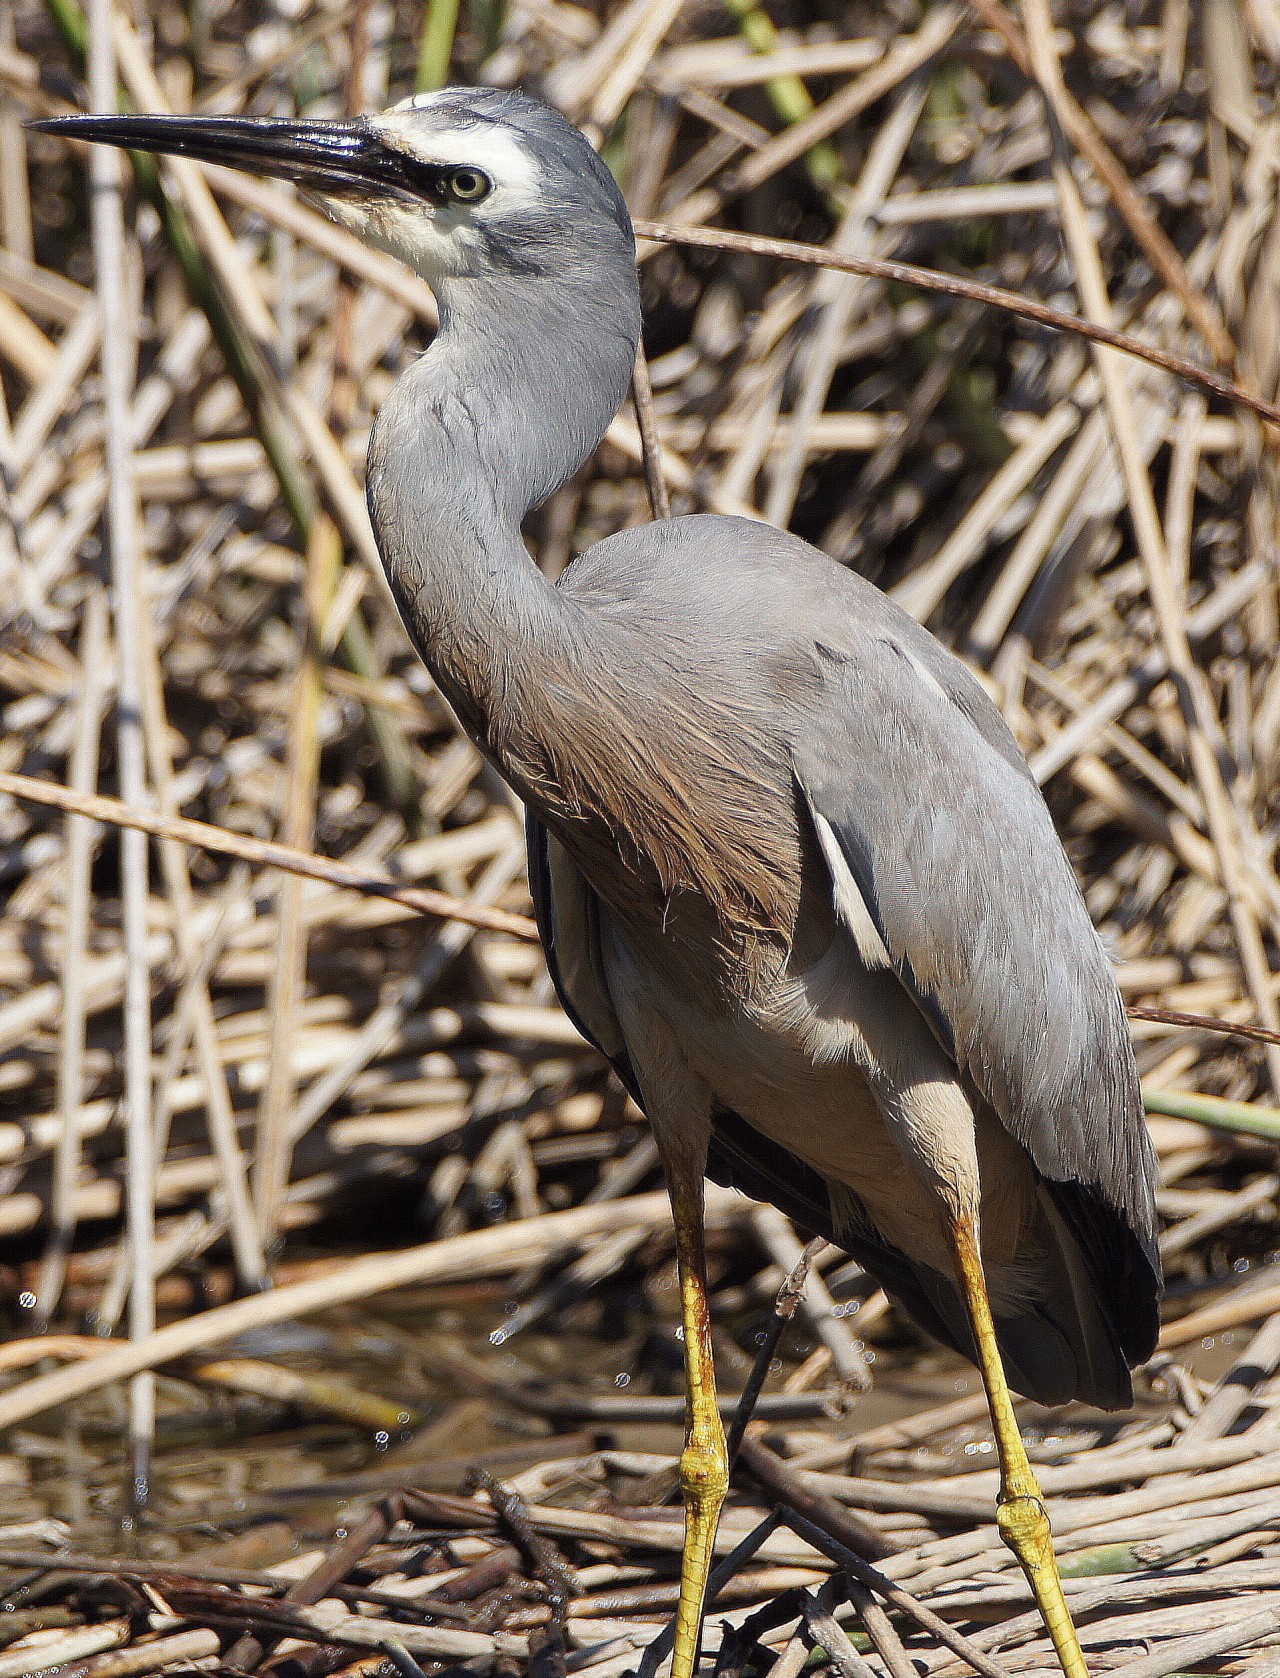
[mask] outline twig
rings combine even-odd
[[[348,1531],[342,1530],[318,1564],[304,1577],[291,1586],[283,1599],[285,1603],[299,1607],[315,1605],[331,1594],[333,1587],[343,1580],[363,1558],[371,1547],[386,1535],[399,1517],[399,1500],[394,1495],[383,1500]],[[264,1643],[254,1632],[241,1634],[227,1653],[226,1665],[234,1670],[253,1671],[261,1660],[265,1651]]]
[[[826,247],[711,228],[636,219],[636,237],[663,243],[739,252],[834,269],[986,304],[1038,325],[1073,334],[1133,356],[1228,401],[1255,412],[1274,425],[1280,426],[1280,408],[1217,373],[1110,327],[1031,300],[1004,289],[971,282],[933,270],[901,262],[838,255]]]
[[[655,521],[671,518],[671,505],[663,466],[662,449],[658,431],[647,359],[642,342],[637,345],[635,366],[633,374],[633,397],[642,449],[643,465],[651,512]]]
[[[1250,1023],[1227,1021],[1217,1017],[1146,1005],[1132,1004],[1126,1007],[1129,1018],[1195,1029],[1267,1043],[1280,1043],[1280,1032]]]
[[[761,1441],[746,1433],[740,1442],[739,1459],[748,1474],[777,1502],[781,1502],[821,1527],[830,1538],[847,1548],[878,1559],[894,1554],[899,1547],[854,1514],[804,1483],[782,1460]]]
[[[806,1246],[779,1289],[772,1314],[763,1335],[746,1382],[740,1395],[726,1438],[726,1448],[731,1468],[736,1461],[743,1437],[754,1413],[786,1327],[793,1318],[802,1300],[813,1261],[827,1243],[816,1237]]]
[[[550,1540],[536,1530],[524,1498],[511,1488],[503,1485],[488,1471],[481,1469],[475,1475],[476,1484],[486,1492],[500,1520],[509,1530],[523,1554],[534,1577],[546,1588],[551,1604],[551,1625],[539,1636],[531,1636],[530,1647],[532,1659],[529,1670],[540,1678],[564,1678],[566,1667],[567,1614],[575,1589],[575,1579]]]
[[[537,926],[528,918],[488,907],[465,903],[445,893],[370,877],[365,871],[336,860],[321,858],[280,844],[255,839],[188,818],[165,816],[100,795],[84,796],[57,785],[0,770],[0,793],[80,814],[102,822],[207,849],[254,863],[284,869],[331,885],[385,898],[422,913],[536,942]]]
[[[1009,1678],[1007,1670],[910,1593],[887,1578],[826,1528],[826,1524],[812,1521],[793,1507],[783,1506],[780,1512],[787,1525],[842,1567],[865,1588],[908,1615],[984,1678]]]
[[[758,1525],[713,1568],[708,1578],[706,1601],[708,1609],[714,1606],[716,1595],[758,1551],[781,1523],[783,1517],[776,1511],[770,1511]],[[675,1623],[674,1616],[647,1647],[637,1669],[636,1678],[654,1678],[663,1659],[670,1654],[674,1641]]]
[[[829,1351],[839,1380],[857,1393],[868,1391],[872,1383],[864,1348],[856,1341],[844,1319],[837,1314],[835,1303],[821,1275],[810,1277],[801,1301],[801,1306],[822,1343]],[[753,1214],[753,1227],[775,1263],[788,1271],[797,1267],[803,1259],[800,1244],[788,1220],[774,1208],[768,1207]]]
[[[861,1619],[871,1640],[892,1678],[912,1678],[915,1670],[887,1613],[869,1590],[856,1578],[849,1576],[847,1580],[849,1600]]]

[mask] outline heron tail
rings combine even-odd
[[[1011,1388],[1048,1407],[1076,1400],[1106,1410],[1124,1409],[1132,1403],[1131,1367],[1146,1361],[1155,1348],[1161,1287],[1158,1257],[1122,1214],[1080,1184],[1040,1183],[1035,1223],[1013,1266],[987,1265],[998,1342]],[[968,1357],[974,1356],[967,1318],[958,1288],[951,1278],[920,1270],[916,1276],[944,1330],[942,1337]]]
[[[1011,1388],[1046,1406],[1076,1400],[1105,1409],[1125,1408],[1132,1400],[1131,1368],[1149,1358],[1156,1344],[1161,1287],[1159,1259],[1152,1242],[1086,1184],[1040,1181],[1033,1230],[1012,1267],[991,1266],[988,1275],[998,1340]],[[808,1166],[733,1113],[717,1109],[708,1175],[758,1198],[771,1200],[801,1225],[845,1247],[919,1326],[972,1361],[975,1351],[960,1290],[953,1278],[911,1259],[883,1237],[857,1197],[841,1186],[835,1217],[830,1185]]]

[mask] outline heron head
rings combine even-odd
[[[624,201],[614,179],[583,135],[555,110],[525,95],[500,89],[452,87],[413,97],[384,112],[350,121],[202,116],[80,116],[31,123],[40,130],[147,151],[180,155],[294,182],[334,220],[413,267],[430,283],[543,272],[561,277],[576,267],[595,270],[615,256],[633,260],[634,240]]]

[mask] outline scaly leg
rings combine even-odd
[[[673,1210],[682,1315],[687,1389],[687,1435],[679,1471],[686,1509],[686,1527],[672,1664],[672,1678],[692,1678],[698,1656],[705,1594],[720,1510],[728,1488],[729,1468],[724,1433],[717,1404],[706,1290],[702,1176],[681,1162],[667,1160],[667,1182]]]
[[[1028,1580],[1064,1673],[1070,1678],[1088,1678],[1088,1671],[1062,1587],[1043,1496],[1022,1442],[1000,1358],[983,1269],[975,1219],[960,1216],[952,1226],[952,1241],[992,1418],[1000,1462],[1001,1486],[996,1522],[1002,1539],[1016,1556]]]

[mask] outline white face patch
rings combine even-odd
[[[307,193],[303,193],[324,214],[368,244],[404,262],[431,286],[444,277],[460,274],[462,253],[456,228],[437,227],[430,212],[387,198],[368,202],[353,196],[332,196],[321,193]]]
[[[538,203],[541,194],[538,165],[515,133],[495,124],[474,123],[450,127],[428,115],[440,96],[425,93],[367,120],[371,129],[394,148],[421,161],[446,168],[466,166],[484,171],[492,190],[478,203],[412,204],[388,196],[369,199],[314,194],[314,200],[332,218],[369,243],[405,262],[430,283],[475,272],[475,255],[483,247],[476,226]]]
[[[483,202],[505,210],[519,209],[538,200],[540,184],[537,163],[512,131],[497,125],[476,122],[453,128],[423,120],[437,95],[416,95],[386,112],[369,118],[370,127],[387,139],[390,144],[424,162],[446,166],[470,165],[482,170],[492,182],[493,194]]]

